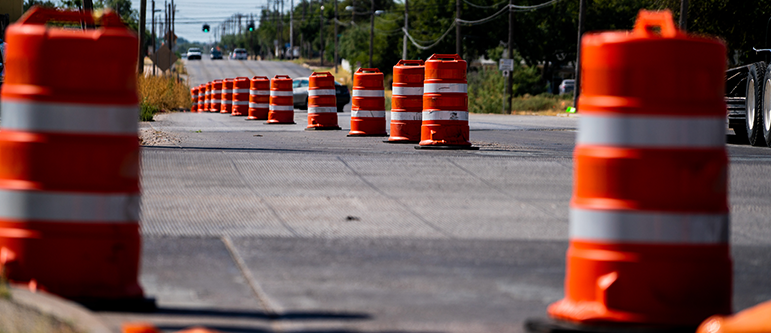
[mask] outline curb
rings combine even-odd
[[[86,333],[114,333],[91,312],[83,306],[68,300],[63,299],[57,296],[40,291],[32,292],[27,289],[16,286],[11,286],[11,291],[12,297],[10,301],[19,305],[28,307],[66,322],[72,323],[77,328]]]

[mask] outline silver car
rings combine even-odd
[[[302,78],[297,78],[293,79],[293,103],[295,108],[307,110],[308,106],[308,94],[309,80],[306,76]],[[350,102],[351,98],[348,88],[346,86],[342,85],[335,81],[335,90],[337,109],[338,112],[343,112],[344,106]]]

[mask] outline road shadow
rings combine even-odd
[[[205,328],[224,333],[307,333],[377,333],[442,333],[439,331],[410,331],[398,330],[376,331],[364,331],[344,329],[315,329],[285,330],[276,331],[264,328],[258,328],[235,326],[216,325],[212,326],[206,325]],[[192,326],[168,325],[158,325],[155,327],[163,331],[174,332],[190,328]]]
[[[306,311],[288,312],[276,314],[256,311],[225,309],[201,308],[197,309],[179,308],[159,307],[153,314],[159,314],[180,316],[203,317],[230,318],[243,318],[273,320],[290,320],[294,321],[313,320],[367,320],[372,319],[372,316],[366,313],[349,313],[316,311]]]

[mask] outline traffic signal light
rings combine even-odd
[[[207,32],[207,34],[210,30],[210,26],[208,24],[204,24],[202,28],[203,33],[204,32]]]
[[[255,30],[255,25],[253,21],[250,21],[247,27],[250,32]]]

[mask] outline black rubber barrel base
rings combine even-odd
[[[684,332],[692,333],[696,331],[697,327],[693,326],[667,327],[623,324],[609,324],[605,326],[583,325],[546,318],[528,318],[524,324],[524,331],[530,333],[686,333]]]
[[[266,122],[263,124],[270,125],[293,125],[297,124],[295,122],[289,123],[274,123]]]
[[[90,310],[95,311],[131,312],[137,312],[142,313],[153,312],[157,310],[156,298],[132,298],[130,299],[75,299],[73,300]]]
[[[416,149],[438,150],[479,150],[479,147],[473,146],[456,146],[448,145],[450,146],[431,145],[421,146],[419,145],[414,147]]]
[[[348,134],[347,137],[385,137],[390,136],[387,134]]]
[[[333,130],[341,130],[341,128],[339,127],[312,127],[308,128],[305,128],[305,131],[316,131]]]
[[[393,141],[385,140],[384,143],[399,144],[412,144],[419,143],[419,141]]]

